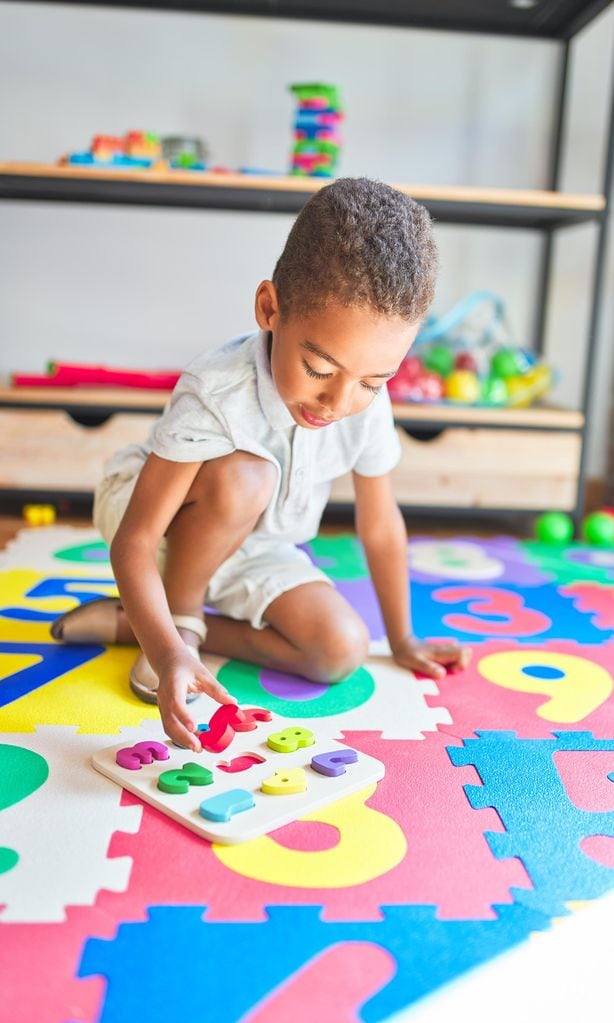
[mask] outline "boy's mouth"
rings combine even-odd
[[[338,420],[334,419],[323,419],[312,414],[301,404],[299,407],[300,412],[304,420],[310,425],[314,427],[324,427]]]

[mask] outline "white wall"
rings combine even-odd
[[[545,187],[558,47],[552,43],[470,35],[266,19],[9,3],[0,6],[0,160],[54,161],[62,152],[86,148],[93,134],[140,129],[201,134],[209,143],[214,162],[234,167],[245,165],[285,169],[289,152],[293,103],[287,83],[303,80],[333,81],[341,86],[347,112],[341,173],[401,182]],[[16,369],[39,371],[50,357],[140,366],[180,366],[196,351],[252,326],[252,298],[255,285],[271,272],[293,218],[283,215],[28,203],[0,203],[0,375]],[[532,232],[438,226],[443,268],[434,311],[443,312],[470,290],[489,288],[505,297],[515,338],[522,343],[530,331],[541,240]],[[584,32],[576,45],[580,65],[574,69],[574,104],[564,186],[572,190],[599,191],[608,61],[614,30],[614,11],[608,11]],[[571,230],[557,247],[558,271],[548,341],[549,356],[562,367],[561,398],[573,402],[578,400],[577,351],[586,326],[585,268],[590,252],[591,227]],[[591,441],[590,472],[603,472],[613,313],[611,291],[602,322],[595,428]],[[608,280],[614,279],[614,262],[610,253]]]

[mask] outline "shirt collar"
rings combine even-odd
[[[295,425],[295,421],[280,396],[273,381],[268,351],[269,332],[260,331],[256,339],[255,352],[255,361],[258,398],[263,412],[271,427],[276,430],[286,429],[291,426]]]

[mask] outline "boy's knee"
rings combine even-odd
[[[197,476],[196,486],[208,506],[229,523],[242,523],[257,519],[264,511],[270,502],[277,479],[277,469],[270,461],[243,451],[236,451],[231,454],[204,463]]]
[[[316,676],[318,681],[330,683],[341,681],[362,666],[368,655],[370,637],[366,625],[358,618],[349,618],[343,622],[332,625],[317,641],[317,648],[311,652],[312,674]]]

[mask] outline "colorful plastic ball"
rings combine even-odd
[[[454,353],[452,349],[444,345],[433,345],[424,356],[423,360],[425,368],[430,371],[436,373],[445,378],[449,375],[454,367]]]
[[[614,548],[614,517],[604,511],[599,511],[588,515],[584,520],[582,524],[582,535],[584,540],[591,545],[609,548]]]
[[[524,372],[526,365],[525,361],[518,350],[513,348],[502,348],[495,353],[491,360],[491,372],[495,375],[505,379],[517,376]]]
[[[482,398],[484,402],[490,405],[502,406],[506,404],[508,399],[508,390],[506,381],[501,377],[492,375],[485,378],[482,384]]]
[[[478,368],[476,360],[472,353],[466,350],[457,353],[454,365],[456,370],[466,370],[475,374],[478,374]]]
[[[441,376],[433,372],[424,372],[417,377],[414,385],[416,393],[414,400],[439,401],[444,397],[444,382]]]
[[[481,389],[479,381],[475,373],[465,370],[455,370],[446,378],[445,385],[445,396],[450,400],[469,404],[477,402],[480,398],[481,394]]]
[[[535,534],[537,539],[543,543],[547,544],[560,545],[568,543],[573,539],[574,527],[573,522],[570,516],[563,512],[554,511],[545,513],[538,517],[535,524]]]

